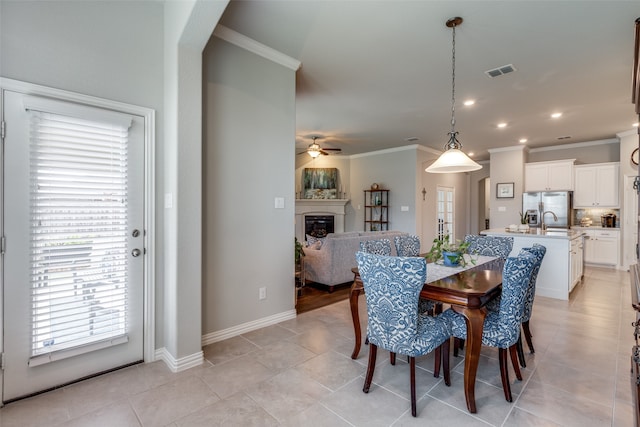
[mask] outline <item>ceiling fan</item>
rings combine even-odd
[[[316,158],[320,155],[329,155],[328,151],[340,152],[342,150],[339,148],[323,148],[319,146],[315,141],[321,137],[316,136],[312,137],[313,143],[308,146],[307,150],[296,154],[308,153],[312,158]]]

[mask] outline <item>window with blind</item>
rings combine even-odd
[[[32,332],[30,365],[37,364],[38,357],[46,354],[46,360],[52,360],[51,353],[78,352],[77,348],[100,347],[126,341],[128,292],[127,221],[127,148],[129,121],[102,117],[76,117],[72,114],[58,114],[50,109],[27,106],[30,119],[30,222],[31,310]]]

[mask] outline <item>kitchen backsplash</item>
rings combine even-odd
[[[581,225],[581,221],[585,218],[590,218],[592,222],[591,226],[597,227],[601,227],[601,216],[608,214],[616,214],[616,228],[620,227],[620,209],[605,209],[594,208],[592,209],[572,209],[572,223],[575,227]]]

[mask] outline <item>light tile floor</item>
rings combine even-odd
[[[452,358],[452,386],[447,387],[432,375],[433,357],[428,356],[419,361],[417,372],[418,418],[410,416],[408,365],[399,358],[396,366],[390,366],[386,353],[380,352],[371,392],[364,395],[362,387],[368,352],[366,345],[356,361],[350,359],[353,342],[349,308],[347,300],[303,314],[294,319],[207,346],[204,365],[176,374],[170,372],[162,361],[135,366],[7,405],[0,410],[0,426],[333,426],[408,426],[412,425],[481,426],[629,426],[634,424],[629,371],[634,315],[630,305],[629,273],[610,269],[587,268],[584,282],[575,289],[569,302],[537,297],[531,323],[536,353],[529,355],[522,383],[513,379],[514,403],[505,402],[502,392],[496,350],[483,348],[476,386],[477,415],[467,413],[462,386],[463,358]],[[361,312],[364,323],[366,310],[362,303]]]

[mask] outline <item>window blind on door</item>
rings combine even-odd
[[[30,218],[31,353],[30,366],[88,351],[126,341],[128,292],[127,219],[127,147],[129,122],[98,117],[83,117],[42,111],[33,106],[26,106],[30,119]]]

